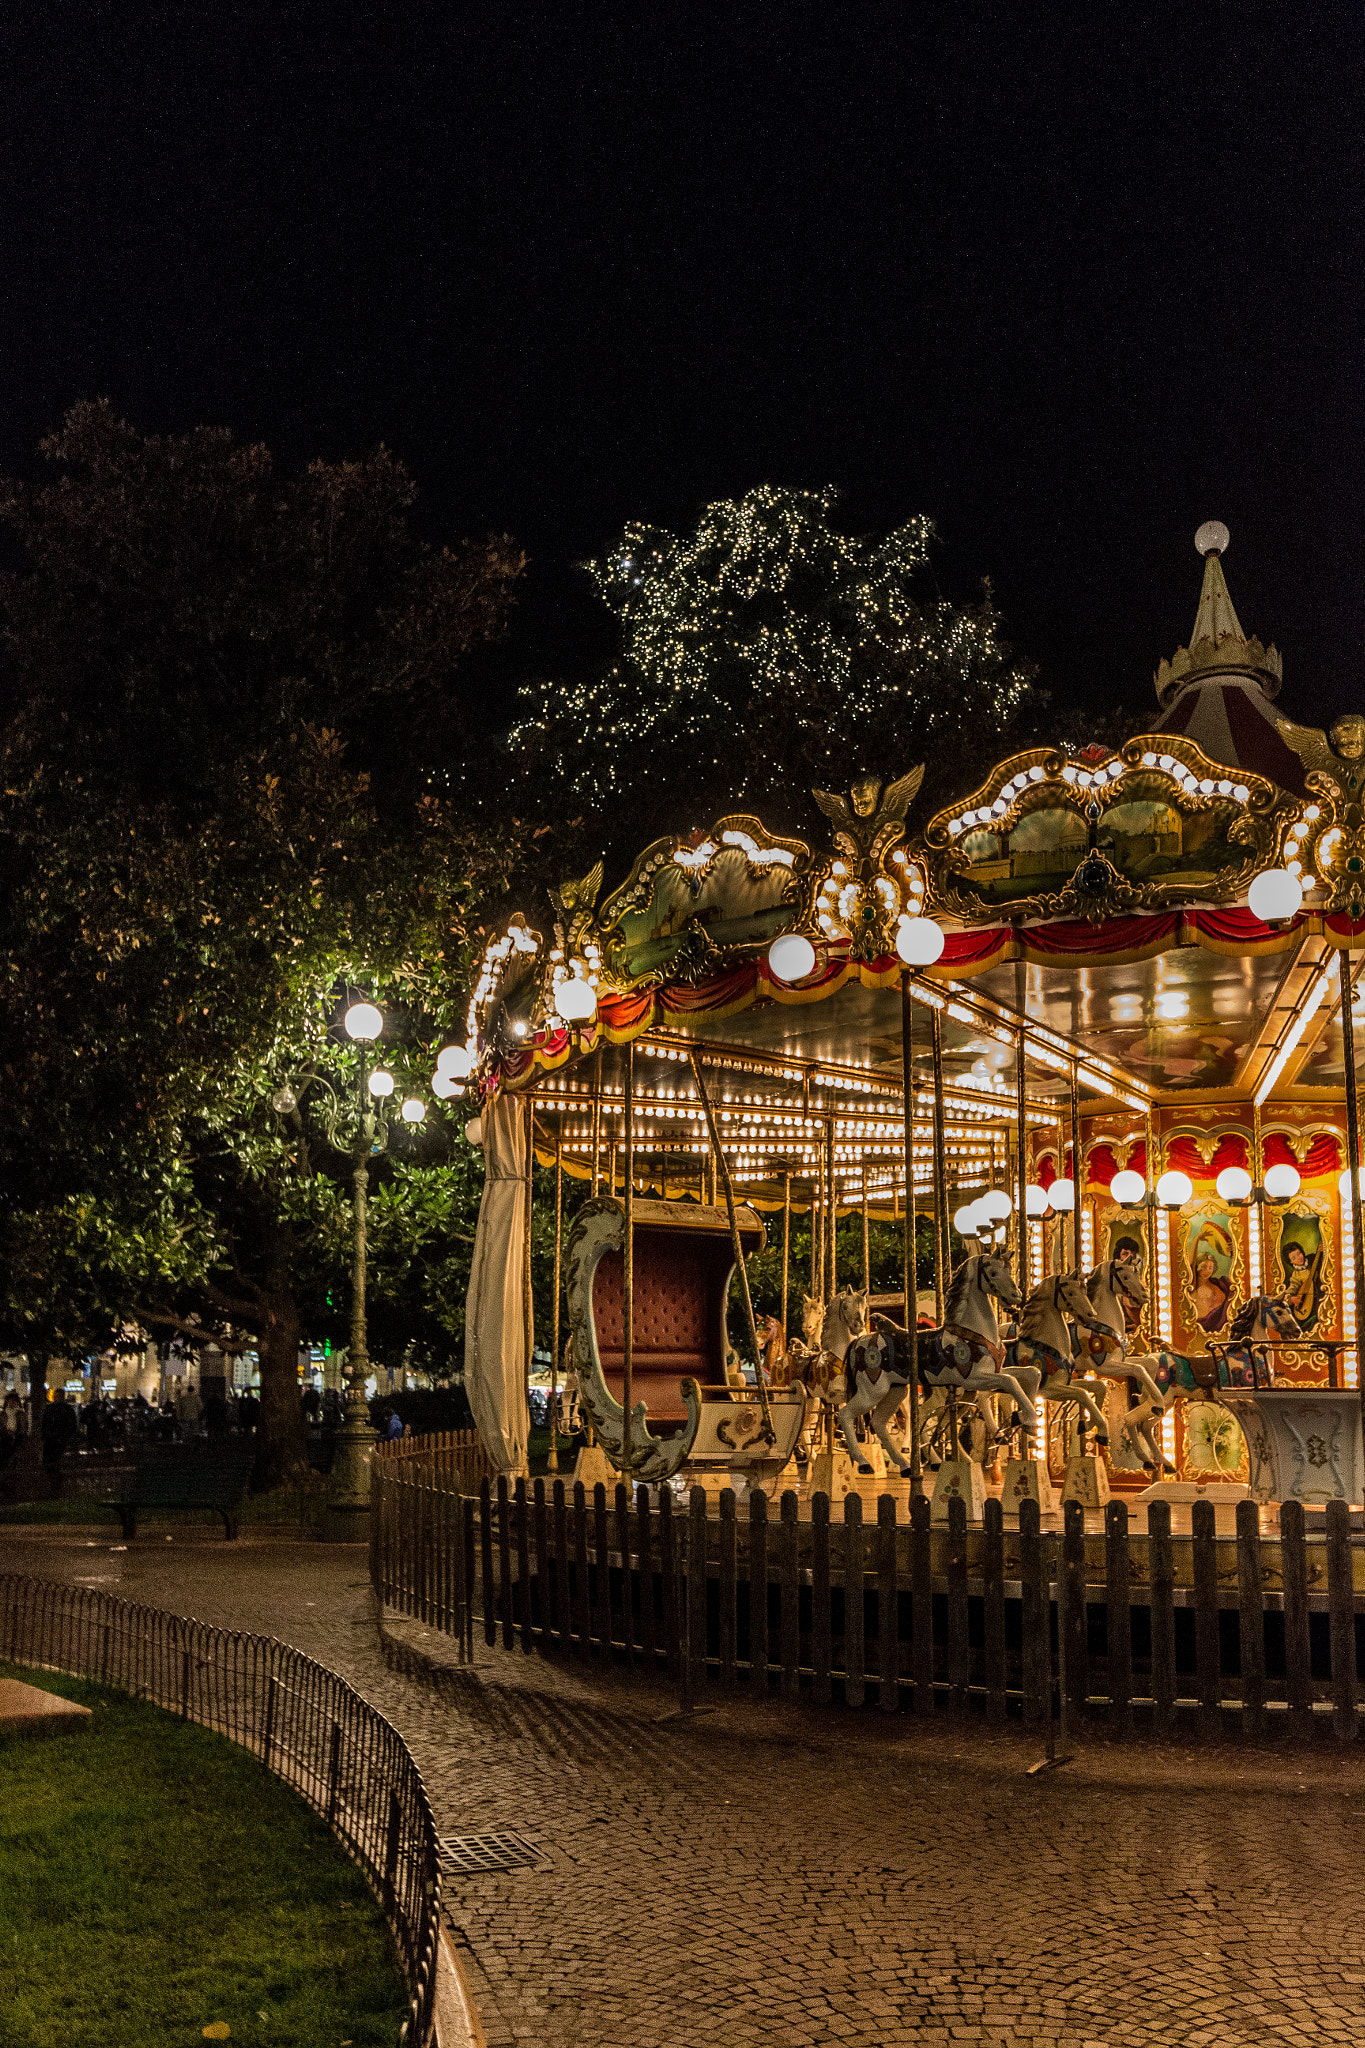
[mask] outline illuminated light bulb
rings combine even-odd
[[[1296,1167],[1288,1163],[1271,1165],[1264,1175],[1264,1187],[1267,1198],[1273,1202],[1282,1202],[1293,1198],[1300,1191],[1301,1177]]]
[[[945,944],[945,935],[941,927],[932,919],[917,915],[899,926],[896,936],[896,951],[906,965],[914,967],[927,967],[936,963],[942,956]]]
[[[1047,1191],[1037,1184],[1029,1184],[1025,1191],[1026,1215],[1032,1219],[1040,1219],[1046,1214],[1049,1204]]]
[[[469,1142],[476,1147],[482,1145],[483,1137],[481,1117],[474,1117],[464,1128],[464,1135]]]
[[[1060,1178],[1053,1181],[1048,1191],[1049,1200],[1053,1209],[1059,1213],[1070,1213],[1075,1208],[1075,1188],[1071,1178]]]
[[[554,992],[554,999],[559,1015],[570,1023],[584,1022],[592,1018],[597,1010],[597,994],[588,981],[577,975],[557,985]]]
[[[1180,1208],[1192,1198],[1193,1192],[1192,1183],[1187,1175],[1178,1171],[1168,1171],[1159,1178],[1156,1184],[1156,1194],[1158,1202],[1163,1208],[1172,1209]]]
[[[1248,894],[1248,906],[1255,917],[1266,923],[1281,922],[1295,916],[1301,907],[1303,891],[1297,876],[1283,869],[1268,869],[1253,878]]]
[[[798,982],[808,977],[815,969],[817,958],[815,950],[808,939],[799,933],[786,933],[773,940],[768,952],[769,968],[775,977],[787,983]]]
[[[448,1044],[437,1053],[436,1072],[456,1080],[466,1080],[474,1067],[474,1056],[466,1046],[458,1044]]]
[[[1338,1183],[1339,1193],[1344,1204],[1351,1204],[1351,1176],[1349,1167],[1340,1175]],[[1358,1184],[1361,1195],[1365,1197],[1365,1164],[1358,1171]]]
[[[344,1015],[343,1024],[348,1034],[354,1041],[369,1042],[378,1038],[383,1030],[383,1014],[374,1004],[362,1001],[350,1006]]]
[[[1236,1166],[1223,1169],[1216,1178],[1216,1190],[1220,1198],[1235,1204],[1245,1203],[1250,1199],[1253,1187],[1251,1175],[1244,1169]]]
[[[404,1122],[413,1125],[423,1122],[426,1112],[425,1105],[419,1098],[411,1097],[404,1100],[401,1106],[401,1116]]]
[[[992,1222],[1003,1222],[1011,1213],[1013,1206],[1010,1196],[1002,1190],[992,1190],[982,1197],[978,1205],[983,1216]]]
[[[1111,1198],[1124,1207],[1136,1207],[1143,1203],[1146,1192],[1146,1184],[1143,1176],[1130,1169],[1125,1169],[1114,1175],[1110,1189]]]
[[[463,1093],[463,1089],[460,1083],[456,1081],[450,1073],[438,1071],[434,1076],[431,1084],[433,1093],[441,1100],[447,1100]]]
[[[394,1092],[395,1084],[393,1075],[382,1069],[378,1069],[368,1076],[368,1091],[378,1099],[389,1098]]]
[[[977,1235],[980,1227],[976,1204],[960,1207],[953,1215],[953,1226],[959,1236],[965,1238]]]

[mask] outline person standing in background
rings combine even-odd
[[[62,1459],[78,1435],[78,1422],[74,1409],[67,1403],[65,1389],[59,1386],[55,1390],[51,1402],[43,1408],[40,1427],[43,1466],[48,1483],[50,1497],[57,1498],[62,1490]]]

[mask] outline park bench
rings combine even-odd
[[[121,1519],[125,1541],[135,1537],[139,1512],[212,1510],[222,1516],[228,1541],[237,1537],[237,1510],[247,1491],[251,1470],[251,1461],[226,1461],[193,1454],[145,1460],[133,1469],[121,1498],[113,1504]]]

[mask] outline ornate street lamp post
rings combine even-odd
[[[369,1465],[375,1440],[364,1387],[369,1371],[366,1316],[367,1243],[367,1202],[370,1159],[387,1148],[395,1083],[385,1068],[370,1068],[368,1048],[382,1033],[385,1018],[375,1005],[364,1001],[350,1005],[343,1019],[345,1031],[362,1049],[357,1078],[356,1131],[351,1148],[354,1229],[351,1328],[346,1370],[346,1403],[343,1423],[336,1440],[324,1536],[331,1541],[361,1541],[368,1537],[370,1496]],[[404,1099],[400,1113],[405,1123],[421,1123],[426,1110],[418,1097]]]

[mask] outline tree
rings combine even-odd
[[[930,808],[1029,722],[1043,700],[1030,665],[1011,658],[987,587],[976,607],[955,607],[939,595],[929,573],[932,526],[920,517],[880,538],[845,536],[830,523],[837,494],[762,486],[738,500],[710,504],[687,536],[635,523],[588,570],[622,629],[622,656],[604,674],[580,683],[527,686],[509,739],[519,805],[559,821],[575,811],[585,815],[585,845],[609,836],[613,854],[625,857],[662,832],[706,825],[728,809],[750,808],[776,827],[801,830],[809,823],[812,786],[843,788],[866,767],[892,773],[926,759],[925,798]]]
[[[522,559],[505,538],[434,551],[410,534],[411,479],[387,453],[277,481],[268,455],[216,430],[145,438],[98,404],[76,408],[43,450],[64,472],[57,483],[0,485],[0,512],[26,561],[0,588],[7,651],[0,732],[0,1006],[7,1085],[0,1100],[0,1241],[31,1253],[10,1284],[9,1319],[39,1340],[90,1325],[96,1297],[165,1326],[249,1328],[259,1340],[269,1474],[283,1477],[301,1458],[295,1371],[302,1300],[344,1205],[341,1155],[275,1113],[270,1098],[287,1076],[346,1081],[348,1057],[333,1029],[339,998],[361,978],[390,992],[413,1037],[440,1032],[459,1011],[480,904],[502,887],[506,850],[431,798],[417,773],[418,731],[446,698],[461,654],[501,626]]]

